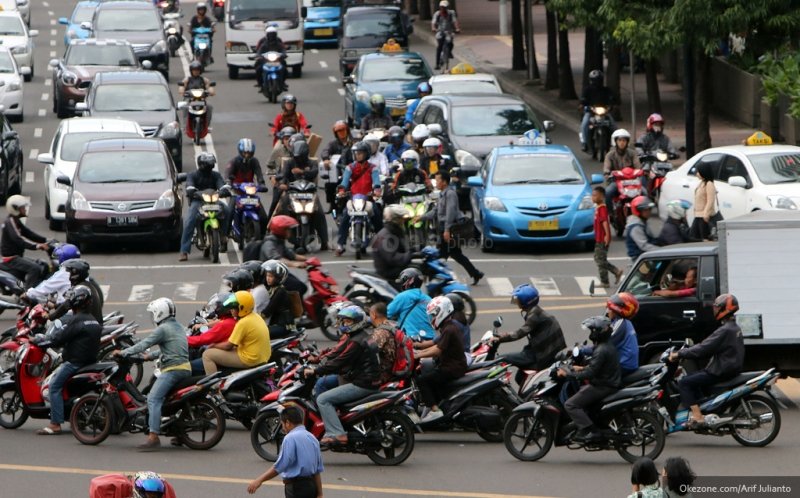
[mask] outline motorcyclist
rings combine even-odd
[[[388,131],[388,143],[383,152],[386,156],[389,162],[399,161],[402,154],[407,150],[411,149],[411,145],[405,141],[405,131],[399,126],[391,126]]]
[[[428,295],[422,292],[423,276],[420,271],[413,267],[404,269],[397,278],[396,283],[401,292],[394,297],[387,307],[387,317],[397,322],[398,328],[402,329],[409,338],[422,340],[433,340],[435,335],[434,327],[431,323],[427,314],[426,308],[431,299]]]
[[[268,25],[265,30],[265,36],[259,40],[256,46],[255,53],[258,57],[256,61],[256,82],[254,86],[260,89],[262,85],[262,75],[263,65],[265,61],[265,54],[269,52],[276,52],[281,54],[281,67],[280,82],[284,91],[288,89],[285,83],[287,78],[286,57],[286,47],[282,40],[278,37],[278,29],[273,25]]]
[[[541,370],[550,366],[554,361],[557,353],[566,348],[566,344],[562,329],[557,319],[539,306],[540,295],[538,289],[531,284],[523,284],[518,286],[512,291],[511,302],[519,308],[525,322],[520,328],[513,332],[504,334],[500,334],[492,338],[492,342],[504,343],[518,340],[527,336],[528,343],[520,352],[502,355],[505,361],[518,368],[515,379],[518,384],[522,384],[524,377],[524,369]]]
[[[211,189],[217,191],[223,187],[225,183],[220,173],[213,170],[216,160],[215,156],[208,152],[203,152],[196,158],[197,170],[189,174],[186,181],[186,193],[190,203],[182,233],[179,261],[187,261],[192,245],[192,240],[197,222],[200,207],[203,203],[201,195],[204,190]],[[219,225],[223,227],[228,226],[224,221],[230,218],[229,208],[225,203],[217,201],[221,208],[222,218]],[[227,251],[227,238],[224,229],[221,235],[221,251]]]
[[[604,75],[602,70],[595,69],[589,72],[588,85],[583,90],[580,104],[582,109],[583,115],[580,127],[581,131],[580,136],[581,148],[585,153],[588,149],[588,143],[591,138],[589,130],[589,124],[592,113],[591,107],[601,106],[607,108],[608,112],[607,114],[611,122],[611,128],[614,129],[615,125],[611,112],[611,107],[617,104],[614,92],[608,87],[603,85]]]
[[[383,213],[384,227],[375,235],[371,244],[373,263],[377,274],[389,282],[394,282],[400,275],[403,270],[407,268],[411,260],[412,256],[404,228],[404,222],[408,215],[407,211],[399,205],[389,205],[384,208]]]
[[[613,199],[620,194],[611,172],[618,171],[624,168],[629,167],[636,169],[642,168],[639,158],[634,149],[628,147],[631,138],[630,134],[627,130],[620,128],[613,132],[611,138],[614,146],[607,154],[604,160],[603,174],[607,184],[605,197],[606,203],[609,213],[613,213]],[[646,177],[642,175],[642,182],[643,190],[646,186]]]
[[[667,203],[666,209],[668,217],[663,225],[657,240],[659,245],[663,246],[689,242],[698,242],[700,241],[691,237],[688,223],[686,219],[686,212],[692,206],[687,200],[673,200]]]
[[[133,491],[133,498],[175,498],[175,493],[170,483],[165,480],[157,473],[149,471],[139,471],[132,477]]]
[[[745,353],[742,330],[736,323],[735,314],[739,309],[738,299],[733,294],[722,294],[715,299],[712,309],[715,319],[720,322],[720,327],[700,343],[670,354],[669,360],[674,362],[683,359],[699,360],[710,358],[704,369],[686,375],[678,381],[682,405],[689,407],[691,411],[691,418],[688,423],[690,429],[705,425],[705,420],[698,404],[704,397],[703,389],[736,376],[742,371]]]
[[[430,179],[424,170],[420,168],[419,155],[413,150],[406,150],[402,155],[400,160],[401,164],[401,169],[395,175],[392,185],[392,191],[396,192],[397,188],[408,183],[424,184],[428,192],[432,191],[432,187]]]
[[[173,387],[182,380],[191,376],[191,366],[189,361],[188,342],[184,328],[175,318],[176,312],[175,304],[171,299],[162,297],[149,303],[147,309],[156,328],[151,334],[134,345],[121,351],[115,350],[114,355],[123,357],[141,353],[156,345],[160,348],[157,353],[145,353],[145,359],[161,358],[160,373],[147,396],[148,418],[148,426],[149,432],[146,442],[136,447],[141,451],[155,451],[161,448],[159,437],[162,419],[161,417],[163,404]]]
[[[309,148],[307,142],[298,140],[292,144],[292,157],[285,162],[281,183],[279,187],[284,193],[276,213],[285,214],[289,212],[291,199],[287,192],[291,183],[303,179],[316,184],[319,168],[318,160],[309,158]],[[312,215],[314,227],[320,240],[320,250],[328,251],[328,234],[327,223],[318,195],[314,204],[314,211]]]
[[[236,268],[223,275],[221,287],[224,291],[231,294],[240,291],[249,291],[254,287],[255,283],[251,272],[243,268]]]
[[[647,225],[647,221],[650,217],[655,204],[650,199],[645,196],[637,196],[631,203],[631,215],[628,216],[623,234],[625,241],[628,256],[634,261],[644,252],[658,248],[655,238]]]
[[[380,150],[380,138],[375,134],[370,133],[363,138],[363,142],[367,143],[370,147],[371,154],[368,161],[373,164],[379,170],[380,174],[388,177],[390,175],[389,162],[386,155]]]
[[[65,301],[74,314],[72,319],[64,328],[58,329],[46,339],[52,347],[63,347],[62,354],[62,363],[54,373],[49,383],[50,397],[50,424],[36,433],[40,435],[49,435],[60,434],[62,430],[61,425],[65,422],[63,388],[67,381],[81,368],[96,362],[99,350],[102,328],[100,324],[89,312],[92,297],[89,289],[85,287],[78,287],[67,291]]]
[[[208,96],[215,96],[215,89],[210,80],[202,75],[204,70],[202,64],[196,60],[189,63],[189,75],[178,84],[180,89],[181,96],[185,98],[185,93],[191,90],[200,89],[205,90]],[[207,124],[210,125],[213,111],[213,107],[206,101],[206,116]],[[187,115],[185,111],[184,116]]]
[[[210,327],[206,331],[196,335],[192,335],[188,336],[188,348],[200,348],[214,344],[226,342],[232,333],[236,323],[236,319],[232,315],[229,309],[224,306],[225,301],[231,296],[229,292],[214,294],[205,307],[212,312],[208,322],[205,326]],[[192,375],[204,375],[204,369],[201,355],[190,361],[192,370]],[[197,324],[193,327],[197,329],[203,326],[202,324]]]
[[[387,110],[384,96],[376,93],[370,97],[370,113],[363,117],[361,123],[361,130],[364,132],[374,129],[384,129],[388,130],[394,123]]]
[[[216,31],[214,24],[211,19],[207,15],[207,5],[202,2],[197,4],[196,9],[196,15],[192,17],[189,26],[189,30],[192,37],[191,44],[193,47],[194,43],[194,30],[198,28],[209,28],[212,30],[209,34],[209,53],[213,53],[213,36]],[[215,62],[212,55],[210,58],[211,63]]]
[[[418,98],[413,100],[408,106],[404,119],[404,126],[407,130],[413,125],[413,116],[422,98],[432,94],[432,86],[427,82],[422,82],[417,86]]]
[[[636,331],[631,321],[638,311],[639,307],[638,299],[630,293],[626,292],[613,294],[606,302],[606,314],[612,323],[611,343],[616,347],[619,354],[621,373],[624,376],[634,372],[639,368],[639,346]]]
[[[353,146],[354,162],[346,166],[338,192],[343,196],[348,189],[351,195],[361,194],[366,195],[372,194],[378,198],[381,194],[381,187],[379,170],[369,160],[372,148],[362,140]],[[336,255],[341,256],[345,251],[344,246],[347,240],[350,222],[350,215],[344,210],[339,222]],[[373,213],[373,218],[380,217],[377,207],[377,203],[373,203],[373,208],[377,213]],[[381,223],[375,223],[376,227]]]
[[[418,154],[422,155],[426,152],[423,146],[424,142],[430,137],[430,131],[427,125],[423,124],[419,124],[413,127],[411,134],[414,149]]]
[[[572,440],[579,442],[585,442],[603,437],[595,427],[592,420],[587,412],[588,408],[607,396],[617,391],[621,383],[621,372],[617,350],[610,341],[613,328],[610,320],[604,316],[596,316],[585,320],[581,324],[584,331],[589,333],[589,338],[594,344],[594,349],[589,364],[585,367],[575,366],[569,371],[563,368],[558,368],[557,375],[572,380],[589,382],[581,387],[578,392],[568,399],[564,405],[565,410],[579,430],[572,436]]]
[[[104,302],[102,291],[99,286],[90,276],[90,265],[86,260],[80,259],[70,259],[62,264],[63,269],[68,273],[70,283],[73,288],[83,287],[89,289],[92,296],[89,311],[96,320],[101,323],[103,322],[103,316],[102,309]],[[48,312],[48,320],[55,320],[65,315],[69,310],[69,304],[65,301],[53,310]]]
[[[297,99],[294,95],[286,93],[281,97],[281,112],[277,114],[273,122],[273,130],[277,131],[289,126],[302,133],[307,136],[310,132],[307,120],[303,114],[297,111]],[[278,139],[276,134],[272,145],[274,146]]]
[[[229,161],[226,167],[226,171],[227,183],[231,185],[246,183],[257,183],[260,190],[266,191],[267,188],[259,160],[253,156],[256,149],[255,143],[249,138],[243,138],[239,140],[237,145],[238,155]],[[264,232],[267,221],[267,214],[262,202],[259,206],[259,218],[261,226],[259,237]],[[232,208],[228,225],[230,231],[235,213]]]
[[[302,255],[297,254],[286,246],[286,241],[290,235],[291,230],[296,228],[299,224],[294,218],[284,215],[276,215],[270,221],[268,228],[270,232],[264,240],[261,246],[259,259],[263,261],[274,260],[278,260],[288,267],[297,268],[304,268],[306,257]],[[296,291],[301,296],[305,295],[307,289],[306,285],[290,273],[288,278],[284,285],[289,291]]]
[[[250,368],[266,363],[271,355],[270,335],[268,327],[263,319],[259,314],[254,312],[254,300],[249,291],[238,291],[228,297],[224,304],[238,320],[234,329],[227,341],[211,345],[202,355],[204,368],[206,375],[217,372],[220,367],[243,369]]]
[[[49,248],[46,238],[33,231],[22,222],[22,218],[27,217],[30,206],[30,200],[20,195],[11,195],[6,202],[6,208],[8,215],[3,226],[0,238],[0,251],[2,258],[0,265],[0,270],[12,273],[23,281],[25,288],[35,287],[42,279],[42,268],[39,263],[24,256],[25,249],[38,249],[46,252]]]
[[[426,139],[423,143],[424,154],[421,159],[420,163],[420,167],[431,179],[440,171],[444,171],[450,173],[455,165],[451,158],[442,156],[441,152],[442,148],[442,143],[440,139],[435,137],[431,137]]]
[[[290,296],[284,285],[290,273],[287,267],[278,260],[270,260],[263,263],[261,267],[264,275],[264,280],[269,296],[268,304],[261,314],[268,324],[271,339],[277,339],[286,337],[295,331],[294,318]]]
[[[80,252],[77,246],[70,244],[60,244],[53,252],[52,256],[57,260],[60,266],[59,270],[55,272],[47,279],[41,282],[35,287],[30,288],[20,296],[20,299],[41,304],[47,302],[50,297],[54,294],[56,304],[63,302],[64,295],[71,286],[70,275],[63,265],[68,260],[80,258]]]
[[[664,132],[664,119],[659,113],[653,113],[647,118],[646,127],[646,133],[640,137],[639,142],[644,153],[647,153],[659,150],[669,153],[670,158],[677,158],[678,152],[673,145],[669,137]]]
[[[352,150],[353,140],[346,122],[342,120],[338,120],[334,124],[332,128],[334,139],[330,141],[321,153],[322,165],[320,172],[320,176],[325,180],[325,187],[326,201],[328,205],[328,209],[327,213],[331,213],[336,206],[336,188],[338,184],[344,168],[342,165],[346,165],[352,163]],[[336,155],[340,156],[338,161],[335,165],[331,158]]]
[[[449,50],[452,55],[453,43],[452,41],[454,33],[460,33],[460,25],[454,10],[449,9],[449,2],[446,0],[439,1],[439,9],[433,14],[431,22],[431,28],[437,40],[436,57],[436,71],[442,66],[441,55],[443,46],[447,39],[446,35],[450,35],[450,43]]]
[[[290,138],[297,132],[294,128],[287,126],[277,133],[275,137],[279,140],[274,146],[267,164],[267,173],[273,188],[273,193],[268,217],[271,218],[280,200],[283,191],[278,188],[279,182],[277,177],[283,170],[285,161],[291,158],[291,149],[289,145]]]
[[[370,331],[370,322],[364,311],[358,306],[349,306],[340,310],[337,315],[339,332],[348,338],[337,343],[336,350],[325,357],[323,361],[314,368],[307,368],[303,371],[306,377],[313,375],[318,378],[331,374],[339,374],[343,379],[344,383],[319,395],[316,402],[327,433],[320,443],[326,446],[337,444],[347,445],[348,437],[337,414],[336,406],[362,398],[376,391],[379,384],[380,376],[379,353],[369,343]]]

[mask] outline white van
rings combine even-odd
[[[268,24],[275,25],[278,30],[278,35],[287,47],[287,64],[292,70],[292,76],[301,77],[304,58],[304,19],[306,15],[306,8],[302,6],[302,0],[227,0],[225,6],[226,12],[225,51],[229,77],[237,80],[240,69],[254,70],[255,62],[249,58],[253,56],[258,41],[265,36],[265,31]]]

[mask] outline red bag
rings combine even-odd
[[[89,498],[130,498],[133,494],[133,488],[132,484],[128,478],[121,474],[109,474],[93,478],[90,483]]]
[[[395,362],[393,368],[393,375],[397,378],[404,378],[410,375],[414,365],[414,354],[413,341],[399,327],[394,333],[396,350],[395,355]]]

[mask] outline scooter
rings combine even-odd
[[[588,109],[591,114],[589,121],[589,137],[585,137],[590,149],[593,159],[603,161],[610,147],[611,125],[611,121],[610,116],[611,108],[606,106],[590,106]]]
[[[176,12],[174,13],[164,13],[162,16],[164,21],[163,22],[164,34],[166,38],[167,44],[171,57],[175,57],[179,48],[185,43],[183,36],[183,28],[178,20],[182,17],[181,13]]]
[[[315,236],[315,231],[313,228],[313,217],[316,205],[317,187],[315,183],[304,179],[300,179],[289,183],[287,193],[290,200],[290,212],[293,217],[299,221],[300,225],[297,236],[297,241],[294,245],[298,249],[299,253],[304,254],[308,253],[310,244]]]
[[[14,275],[6,271],[0,271],[0,296],[3,300],[16,301],[26,290],[22,281]],[[0,307],[0,314],[8,308],[4,308]]]
[[[222,235],[219,217],[223,208],[219,203],[220,197],[230,196],[230,191],[224,187],[218,191],[212,189],[208,189],[198,193],[195,188],[189,187],[187,190],[187,196],[191,199],[199,195],[203,202],[199,207],[200,215],[197,223],[194,229],[193,242],[198,249],[203,251],[204,257],[211,257],[213,263],[219,263],[219,252],[227,249],[222,247],[221,240]]]
[[[215,18],[219,22],[224,22],[225,0],[213,0],[212,12]]]
[[[222,378],[219,384],[218,392],[214,394],[216,403],[220,407],[226,418],[238,421],[246,428],[250,429],[259,409],[259,400],[273,390],[274,386],[271,382],[271,378],[277,371],[276,363],[272,362],[243,370],[237,370]]]
[[[673,170],[673,166],[668,160],[678,158],[677,154],[670,154],[661,150],[643,152],[639,155],[642,168],[648,176],[648,186],[647,190],[651,199],[657,204],[659,200],[661,188],[665,180],[666,174]]]
[[[373,212],[373,204],[367,195],[361,194],[354,194],[347,202],[345,208],[350,218],[349,235],[350,245],[354,251],[356,259],[361,259],[366,253],[367,247],[374,233],[374,229],[370,220]]]
[[[209,94],[207,90],[203,89],[193,89],[185,91],[184,96],[187,102],[186,110],[187,114],[186,125],[186,136],[193,140],[195,145],[200,145],[202,139],[204,139],[208,133],[210,124],[208,113],[208,109],[207,98]],[[216,82],[211,82],[210,86],[216,86]]]
[[[259,214],[262,208],[261,200],[257,193],[267,191],[266,186],[258,185],[254,183],[242,183],[231,185],[235,194],[234,201],[232,231],[232,235],[234,239],[238,244],[242,251],[248,243],[262,238],[262,221]]]
[[[9,257],[0,257],[0,294],[7,296],[20,296],[25,290],[23,281],[26,276],[21,271],[7,267],[7,263],[17,256],[11,256]],[[59,269],[60,263],[53,256],[54,250],[63,244],[55,239],[50,239],[45,243],[47,247],[46,251],[48,260],[39,259],[31,260],[40,267],[40,279],[34,283],[35,286],[48,278]]]
[[[204,27],[197,27],[192,30],[193,40],[193,53],[194,59],[200,62],[204,68],[210,63],[211,53],[211,34],[214,30],[212,28]]]
[[[299,325],[306,328],[314,328],[319,327],[324,335],[331,340],[338,341],[339,337],[335,325],[336,319],[332,309],[332,304],[345,302],[346,298],[340,294],[337,282],[327,271],[323,270],[321,261],[314,256],[305,260],[308,279],[312,291],[303,301],[306,318]]]
[[[261,54],[255,58],[261,61],[261,80],[260,82],[262,94],[268,99],[270,103],[277,103],[278,97],[284,90],[283,71],[283,65],[282,60],[286,55],[274,51]]]
[[[645,170],[626,167],[621,170],[616,170],[611,172],[613,180],[616,184],[619,194],[613,199],[612,206],[612,211],[610,215],[611,222],[618,237],[622,237],[625,227],[627,218],[631,213],[630,203],[633,199],[642,194],[642,181],[641,177],[645,174]]]
[[[428,244],[428,233],[426,221],[422,220],[415,221],[414,218],[421,218],[428,210],[428,198],[425,185],[411,182],[400,186],[396,190],[398,201],[408,213],[410,218],[405,225],[406,230],[412,250],[419,251]]]
[[[156,3],[159,10],[163,17],[169,14],[179,13],[180,5],[178,0],[162,0]]]

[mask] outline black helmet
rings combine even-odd
[[[292,156],[296,161],[299,160],[305,161],[308,157],[309,153],[309,148],[308,143],[304,140],[296,140],[291,146]]]
[[[421,288],[423,281],[423,277],[420,271],[415,268],[405,268],[399,275],[396,281],[403,290],[414,288]]]
[[[732,294],[722,294],[716,298],[713,304],[713,311],[715,319],[720,321],[728,318],[734,314],[739,310],[739,306],[738,299]]]
[[[597,343],[607,342],[610,338],[612,333],[612,324],[609,318],[605,316],[596,316],[584,320],[581,325],[584,331],[589,332],[589,339]]]
[[[196,158],[197,169],[206,173],[212,171],[216,163],[216,159],[214,155],[209,152],[203,152]]]
[[[255,285],[263,282],[264,278],[264,273],[260,261],[253,260],[242,263],[237,269],[241,269],[249,272],[253,279]]]
[[[405,132],[401,127],[397,126],[391,126],[388,131],[388,139],[389,143],[393,144],[396,146],[400,146],[405,138]]]
[[[71,285],[75,285],[88,279],[90,271],[90,265],[85,259],[73,259],[67,261],[62,264],[61,268],[69,272]]]
[[[235,269],[223,276],[223,285],[228,287],[226,290],[233,293],[240,291],[247,291],[253,288],[254,282],[252,274],[248,271],[244,269]]]
[[[281,102],[281,107],[284,111],[285,109],[285,104],[287,103],[291,103],[295,105],[296,108],[297,103],[297,99],[294,95],[290,94],[286,94],[282,97]]]
[[[193,60],[189,65],[190,75],[191,71],[196,69],[200,71],[202,74],[203,70],[203,66],[201,62],[196,60]]]
[[[69,304],[71,310],[82,310],[87,308],[91,305],[92,299],[92,293],[90,289],[84,286],[79,286],[69,289],[65,295],[65,299]]]
[[[465,312],[465,303],[463,299],[459,294],[455,293],[449,293],[444,295],[452,302],[453,306],[455,312]]]
[[[602,85],[604,75],[602,70],[597,70],[592,70],[589,74],[588,78],[590,84],[597,85]]]
[[[221,293],[214,294],[205,306],[206,317],[210,319],[225,317],[230,315],[230,309],[225,307],[224,304],[230,296],[230,293],[220,292]]]
[[[371,156],[371,148],[369,144],[363,141],[358,141],[352,148],[354,160],[358,160],[357,155],[358,152],[363,152],[365,155],[365,160]]]

